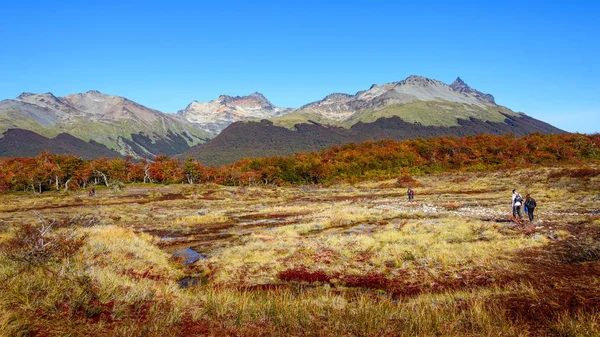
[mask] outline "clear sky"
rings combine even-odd
[[[245,95],[259,90],[277,106],[295,107],[320,99],[332,92],[354,93],[371,85],[402,80],[413,73],[450,83],[458,76],[475,89],[495,95],[497,103],[573,132],[600,133],[600,1],[392,1],[210,1],[31,1],[5,1],[0,4],[0,99],[13,98],[23,92],[51,92],[58,96],[94,89],[122,96],[167,113],[182,109],[193,100],[209,101],[221,94]]]

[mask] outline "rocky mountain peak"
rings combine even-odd
[[[218,97],[216,101],[222,105],[226,105],[232,107],[243,107],[250,108],[248,107],[259,108],[271,109],[275,107],[271,103],[265,96],[258,92],[255,92],[251,94],[246,96],[236,96],[222,95]]]
[[[472,90],[460,77],[457,77],[457,78],[450,86],[453,90],[461,92]]]
[[[230,101],[233,97],[232,96],[221,94],[223,95],[221,95],[215,100],[218,102],[226,102]]]
[[[72,107],[64,107],[69,104],[67,104],[50,92],[38,94],[29,92],[25,92],[17,97],[17,100],[46,107],[46,108],[59,109],[57,110],[65,109],[69,109]]]
[[[24,92],[18,96],[17,99],[20,100],[42,99],[46,98],[47,99],[58,100],[58,99],[55,95],[50,92],[37,94],[38,93]]]
[[[428,80],[427,78],[419,75],[409,75],[405,80],[405,81],[409,81],[422,82]]]
[[[255,97],[261,99],[267,100],[265,96],[261,93],[259,92],[255,92],[248,96]]]
[[[187,106],[186,109],[178,111],[178,114],[182,116],[189,121],[196,124],[201,129],[215,135],[230,124],[234,122],[253,119],[260,119],[274,117],[289,110],[275,107],[263,94],[256,92],[246,96],[237,96],[221,95],[216,99],[209,102],[202,102],[194,101]]]
[[[22,100],[28,97],[36,95],[35,93],[28,92],[24,92],[22,93],[16,98]]]
[[[101,92],[97,90],[90,90],[84,93],[86,94],[83,95],[90,97],[94,99],[103,99],[111,97],[111,95],[108,95]],[[116,97],[115,95],[114,97]]]
[[[468,85],[459,77],[450,85],[451,89],[455,91],[460,93],[469,94],[489,102],[495,104],[495,98],[490,94],[483,93],[477,90],[472,88]]]
[[[328,95],[321,101],[336,100],[344,100],[352,97],[353,96],[345,93],[333,93]]]
[[[449,86],[452,87],[464,86],[468,87],[468,86],[460,77],[456,77],[458,78]]]
[[[262,93],[258,92],[255,92],[250,95],[246,97],[251,98],[257,101],[258,102],[260,102],[260,105],[266,107],[274,107],[272,104]]]
[[[410,75],[410,76],[405,79],[405,80],[398,82],[398,85],[402,86],[403,85],[424,86],[426,86],[440,84],[441,82],[421,76],[415,75]]]

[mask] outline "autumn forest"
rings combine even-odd
[[[564,134],[545,135],[535,134],[519,138],[511,135],[499,136],[482,134],[460,138],[447,137],[401,141],[383,140],[337,146],[320,152],[300,153],[290,156],[276,156],[241,160],[232,164],[216,167],[208,167],[190,157],[182,161],[162,155],[147,159],[135,160],[130,156],[123,158],[85,160],[69,154],[54,154],[43,152],[32,158],[0,158],[0,191],[32,191],[40,193],[51,190],[69,190],[85,188],[98,184],[117,189],[128,183],[188,184],[212,183],[229,186],[324,184],[382,179],[457,170],[472,171],[482,171],[504,168],[520,168],[559,163],[570,163],[593,159],[600,159],[600,135]]]

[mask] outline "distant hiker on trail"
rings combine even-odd
[[[408,195],[408,199],[409,201],[414,199],[414,190],[411,188],[409,188],[407,192]]]
[[[513,188],[512,201],[513,217],[518,217],[520,220],[522,217],[521,212],[521,208],[523,201],[523,199],[521,195],[514,189]]]
[[[525,204],[525,208],[530,222],[533,222],[534,218],[534,211],[537,205],[535,200],[528,194],[526,195]]]
[[[89,190],[88,195],[91,196],[95,196],[96,190],[95,192],[95,188],[93,188]]]

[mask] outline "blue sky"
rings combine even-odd
[[[320,99],[332,92],[354,93],[371,85],[401,80],[413,73],[451,83],[458,75],[475,89],[494,94],[498,103],[569,131],[589,133],[600,131],[600,1],[503,1],[489,4],[481,1],[303,1],[294,2],[236,1],[206,3],[202,1],[76,1],[32,1],[4,1],[0,8],[0,99],[13,98],[23,92],[51,92],[59,96],[95,89],[106,93],[124,96],[147,106],[166,112],[178,111],[193,100],[209,101],[221,94],[246,95],[258,90],[278,106],[295,107]]]

